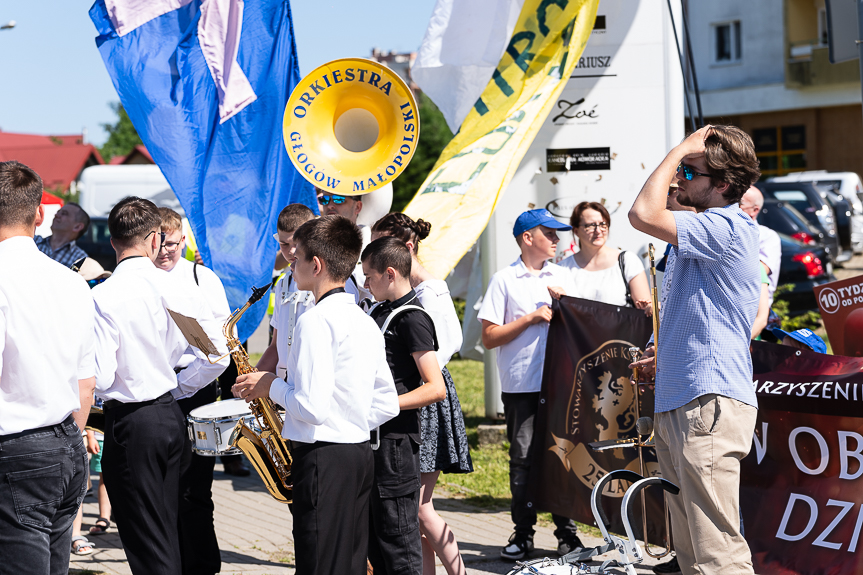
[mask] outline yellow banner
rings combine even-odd
[[[423,243],[420,252],[423,265],[436,277],[444,278],[476,241],[489,221],[502,191],[506,188],[546,117],[576,65],[594,25],[599,0],[526,0],[507,48],[489,83],[461,126],[459,132],[447,146],[418,193],[404,210],[413,219],[422,218],[432,223],[431,235]]]

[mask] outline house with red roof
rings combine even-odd
[[[151,165],[155,163],[148,151],[144,145],[136,145],[130,153],[125,156],[116,156],[112,158],[109,163],[111,165],[121,165],[146,164]]]
[[[0,131],[0,161],[16,160],[34,169],[41,176],[45,189],[66,193],[70,191],[74,193],[83,170],[89,166],[105,164],[97,148],[90,144],[84,143],[84,135],[37,135],[12,133]]]

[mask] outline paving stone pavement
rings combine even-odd
[[[291,536],[292,519],[287,507],[274,501],[266,491],[259,477],[255,474],[247,478],[232,477],[223,473],[221,464],[217,462],[213,485],[216,529],[222,556],[222,574],[290,575],[295,573],[293,544]],[[512,526],[508,512],[492,512],[475,507],[459,499],[436,495],[434,500],[436,508],[452,529],[459,543],[468,575],[505,574],[513,568],[513,563],[499,559],[500,548],[507,542]],[[93,573],[127,575],[131,573],[114,524],[106,535],[89,537],[98,548],[89,556],[71,556],[70,573],[80,575]],[[533,558],[556,557],[557,542],[550,527],[539,525],[535,538],[537,552]],[[94,494],[85,498],[83,533],[87,533],[98,517],[98,506]],[[581,537],[586,546],[598,546],[602,540],[582,532]],[[649,567],[639,566],[638,574],[652,573]],[[436,574],[445,575],[445,569],[438,563]]]

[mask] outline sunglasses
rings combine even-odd
[[[691,167],[684,164],[680,164],[677,169],[677,173],[683,173],[684,180],[691,181],[696,176],[711,177],[710,174],[698,172]]]
[[[165,241],[167,234],[166,232],[157,232],[153,230],[146,235],[144,239],[146,241],[149,237],[150,235],[158,233],[160,236],[160,245],[159,250],[161,250],[165,243]]]
[[[331,200],[334,205],[341,205],[345,203],[348,197],[333,194],[331,195],[321,195],[317,198],[320,205],[327,206]]]
[[[599,230],[606,231],[609,227],[607,222],[603,221],[597,223],[585,224],[580,227],[588,233],[594,231]]]

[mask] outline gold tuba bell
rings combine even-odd
[[[380,63],[368,59],[346,58],[332,61],[317,68],[299,83],[288,100],[284,114],[283,127],[286,150],[294,165],[304,178],[323,191],[341,195],[363,195],[377,190],[392,182],[405,168],[414,154],[419,138],[419,115],[415,98],[405,82],[392,70]]]

